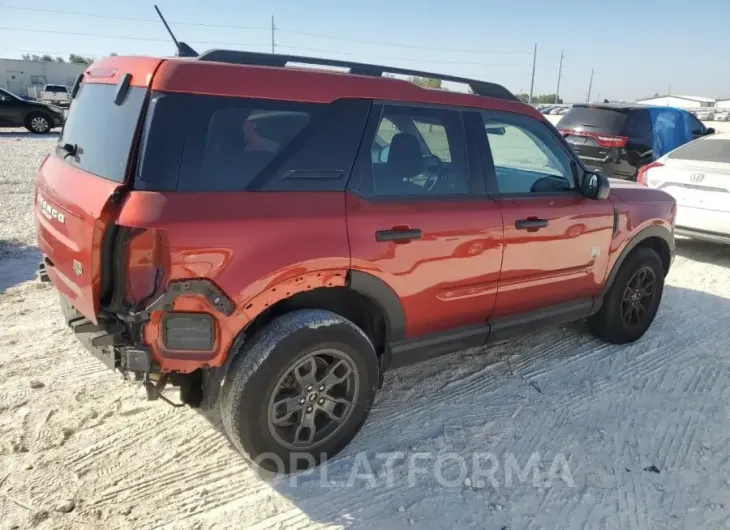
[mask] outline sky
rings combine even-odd
[[[657,93],[730,98],[730,0],[555,0],[551,2],[494,0],[369,0],[365,3],[342,0],[156,0],[179,40],[185,41],[199,52],[209,49],[224,48],[271,52],[271,19],[274,15],[275,52],[377,63],[486,80],[502,84],[514,92],[530,92],[534,49],[537,44],[534,95],[556,92],[560,58],[564,54],[559,94],[567,102],[586,101],[592,70],[591,100],[632,100]],[[170,56],[176,51],[149,0],[76,0],[67,3],[54,0],[0,0],[0,57],[18,58],[24,53],[60,55],[75,53],[99,57],[110,54]]]

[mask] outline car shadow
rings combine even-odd
[[[675,239],[676,245],[676,254],[687,259],[720,266],[730,269],[730,245],[728,245],[689,238],[679,237]]]
[[[27,245],[21,242],[14,240],[0,240],[0,295],[9,288],[35,278],[40,258],[40,252],[36,247]]]
[[[615,517],[615,495],[648,477],[643,468],[663,470],[666,465],[698,467],[695,430],[707,446],[726,447],[724,419],[730,407],[730,373],[725,345],[730,341],[730,299],[667,284],[659,313],[646,335],[633,344],[611,345],[596,339],[579,323],[529,335],[481,349],[456,352],[427,362],[388,372],[366,424],[352,442],[338,455],[317,469],[289,476],[275,475],[255,468],[256,476],[243,479],[261,481],[282,496],[290,508],[270,519],[285,527],[312,523],[350,528],[500,528],[565,527],[567,520],[599,526]],[[538,468],[544,478],[558,454],[566,456],[573,485],[557,479],[548,487],[535,487],[531,479],[506,483],[510,457],[524,471],[533,454],[541,458]],[[496,483],[482,484],[472,480],[475,458],[486,455],[497,460]],[[673,516],[657,497],[648,496],[642,501],[658,526],[671,525]],[[656,479],[665,494],[683,495],[682,475],[663,474]],[[672,420],[689,420],[693,430],[667,450],[666,437],[673,433]],[[223,434],[220,415],[215,411],[204,415]],[[672,421],[660,412],[670,405]],[[730,487],[723,487],[719,495],[730,495]]]
[[[58,139],[60,136],[60,130],[49,132],[45,134],[37,134],[26,131],[20,130],[4,131],[0,130],[0,140],[3,139],[39,140]]]

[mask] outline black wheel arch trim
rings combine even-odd
[[[675,242],[672,233],[665,226],[653,225],[642,230],[632,237],[619,256],[610,273],[604,288],[601,293],[601,298],[603,298],[611,287],[621,266],[630,253],[645,240],[653,237],[657,237],[661,239],[668,245],[670,254],[670,263],[675,251]]]
[[[405,338],[406,322],[405,310],[396,292],[384,281],[371,274],[356,270],[350,270],[347,276],[347,283],[349,288],[367,297],[379,306],[386,318],[386,344],[400,341]]]

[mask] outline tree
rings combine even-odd
[[[555,94],[541,94],[543,95],[533,96],[532,103],[543,104],[551,104],[556,103],[556,99]],[[517,95],[521,102],[528,103],[529,101],[529,94],[522,93]],[[557,103],[561,104],[564,102],[562,98],[557,98]]]
[[[63,63],[66,61],[62,58],[64,57],[57,56],[55,59],[56,62],[59,63]]]
[[[93,61],[93,59],[76,54],[71,54],[70,53],[68,62],[78,64],[91,64]]]
[[[419,86],[427,88],[431,88],[442,89],[442,83],[440,79],[433,79],[422,77],[414,77],[409,78],[411,82]]]

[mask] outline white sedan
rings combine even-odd
[[[730,244],[730,133],[720,133],[707,136],[686,144],[661,157],[655,162],[641,168],[637,176],[638,182],[649,187],[661,189],[672,195],[677,200],[677,210],[675,234]]]

